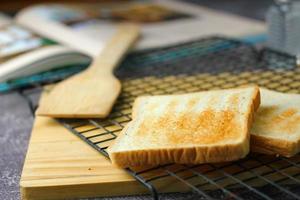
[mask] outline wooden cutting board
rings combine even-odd
[[[145,194],[149,192],[144,186],[139,183],[125,171],[112,165],[109,160],[70,132],[56,121],[51,118],[45,117],[36,117],[32,132],[28,150],[24,165],[20,183],[21,194],[23,200],[32,200],[67,199],[90,197],[119,196],[124,195]],[[156,181],[155,185],[159,192],[176,192],[185,191],[189,188],[170,177]],[[251,186],[259,187],[267,184],[259,178],[253,179],[251,173],[245,171],[235,176],[242,181],[251,178]],[[257,163],[248,159],[247,164],[249,167],[254,165],[256,173],[261,174],[269,171],[268,167],[264,166],[256,167]],[[284,171],[292,176],[300,172],[298,168],[289,167]],[[219,186],[224,187],[233,183],[231,178],[227,178],[218,183]],[[238,167],[233,164],[231,168],[226,168],[227,173],[237,173]],[[212,184],[206,184],[201,190],[215,190],[216,186]],[[272,173],[269,178],[273,181],[283,178],[277,173]],[[192,181],[195,181],[194,185],[207,182],[198,178]],[[218,171],[210,174],[211,178],[220,175]],[[203,165],[199,171],[205,171],[208,165]],[[188,177],[192,174],[188,173],[182,176]],[[282,162],[281,165],[286,165]]]
[[[70,132],[55,120],[47,117],[36,117],[21,177],[20,185],[22,200],[53,199],[58,199],[112,196],[142,194],[148,193],[148,190],[122,169],[112,166],[110,161]],[[177,186],[166,181],[159,184],[162,191],[168,192],[185,190],[182,186]]]

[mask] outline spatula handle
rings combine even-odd
[[[112,74],[114,68],[117,66],[124,56],[133,45],[137,39],[139,35],[140,31],[140,29],[138,25],[130,24],[121,24],[123,25],[119,25],[118,29],[114,36],[112,38],[107,44],[102,51],[99,56],[98,56],[94,59],[92,64],[89,68],[93,74],[94,73],[105,74],[109,73]]]

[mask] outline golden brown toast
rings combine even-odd
[[[108,150],[112,163],[121,167],[148,165],[156,165],[170,163],[174,163],[197,164],[201,163],[230,161],[245,157],[249,151],[249,130],[252,120],[252,115],[259,105],[260,101],[259,90],[257,86],[233,89],[209,91],[178,95],[145,96],[137,98],[133,107],[132,121],[124,128],[115,142]]]
[[[300,151],[300,95],[296,94],[286,94],[273,91],[265,89],[260,89],[261,93],[261,105],[258,111],[255,115],[255,119],[251,131],[251,150],[257,152],[268,154],[277,154],[282,155],[288,157],[292,156],[296,154]]]

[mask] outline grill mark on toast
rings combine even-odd
[[[296,116],[297,112],[297,109],[293,108],[290,108],[280,113],[279,115],[275,116],[271,119],[271,123],[275,124],[274,125],[278,124],[280,126],[280,130],[285,131],[290,134],[296,131],[300,123],[300,116]]]
[[[190,99],[187,104],[187,108],[188,110],[192,110],[195,105],[201,100],[199,99],[201,98],[195,97],[191,99]]]
[[[176,112],[176,107],[178,104],[179,103],[178,100],[172,100],[171,102],[167,104],[165,109],[164,109],[163,113],[167,113],[157,118],[152,116],[151,117],[151,113],[148,118],[147,116],[142,122],[140,122],[137,132],[137,135],[140,136],[146,135],[149,131],[150,130],[154,128],[154,126],[158,127],[162,127],[166,124],[169,124],[172,117],[170,116],[174,115],[175,110]],[[153,105],[155,105],[153,108],[152,105],[148,106],[148,109],[151,110],[157,108],[158,104],[154,103]]]
[[[174,112],[176,108],[176,107],[179,103],[178,100],[173,100],[168,104],[167,104],[165,112]]]
[[[273,115],[279,108],[278,106],[267,106],[263,107],[259,108],[259,109],[257,113],[259,116],[266,117]]]
[[[212,107],[214,107],[217,103],[218,105],[219,99],[218,97],[213,95],[213,96],[210,97],[207,103],[208,106],[206,106],[210,109],[212,109]]]
[[[286,119],[293,117],[297,112],[297,110],[293,108],[289,108],[291,109],[288,109],[282,112],[277,116],[275,116],[273,120],[275,121],[273,122],[280,122]]]
[[[258,130],[262,130],[266,132],[273,132],[277,130],[283,132],[281,133],[286,133],[291,134],[295,133],[298,128],[300,124],[300,116],[296,114],[299,112],[296,108],[289,108],[280,112],[279,109],[277,106],[269,106],[267,107],[261,107],[258,112],[257,117],[257,124]]]
[[[158,138],[156,139],[162,138],[159,136],[157,137],[157,134],[162,135],[167,139],[170,145],[183,144],[190,144],[194,143],[203,144],[221,143],[225,141],[237,139],[240,135],[241,129],[236,121],[236,114],[233,112],[228,110],[222,111],[207,110],[199,113],[186,112],[177,116],[176,116],[171,113],[159,118],[158,120],[150,119],[145,120],[140,124],[137,132],[137,136],[151,136],[151,138]],[[158,132],[152,130],[154,130],[161,130]],[[165,127],[173,127],[171,128],[163,128]]]
[[[178,100],[173,100],[168,104],[167,105],[165,111],[164,109],[164,114],[158,118],[157,119],[154,123],[153,123],[155,127],[160,128],[172,123],[175,116],[176,110],[177,105],[179,104]]]
[[[160,136],[156,136],[157,134],[161,135],[167,139],[170,145],[183,144],[190,144],[194,143],[203,144],[221,143],[225,141],[237,139],[240,135],[241,129],[238,125],[235,112],[227,110],[223,111],[207,110],[200,113],[186,112],[181,114],[177,116],[170,113],[161,117],[157,120],[149,119],[146,120],[141,123],[137,132],[137,135],[142,136],[150,136],[154,138],[161,138]],[[154,130],[161,130],[158,132],[152,130]]]
[[[186,113],[182,115],[177,119],[176,127],[177,133],[171,132],[167,133],[169,141],[173,144],[187,144],[191,143],[208,144],[216,143],[238,138],[240,135],[240,128],[237,123],[235,117],[235,113],[229,110],[225,111],[216,111],[212,109],[201,112],[200,114],[192,113]]]
[[[235,106],[239,104],[239,96],[241,95],[237,94],[235,94],[229,97],[229,103],[230,105],[234,105]]]

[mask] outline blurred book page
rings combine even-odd
[[[142,37],[134,49],[144,49],[164,46],[188,41],[202,37],[212,35],[222,35],[236,37],[265,33],[265,26],[262,22],[213,10],[188,3],[168,0],[153,1],[127,1],[123,3],[95,4],[74,4],[70,5],[64,4],[46,4],[30,7],[22,11],[17,17],[17,22],[39,33],[76,49],[89,55],[94,56],[98,55],[103,47],[105,42],[109,37],[116,30],[117,24],[124,22],[132,22],[140,24],[142,28]]]
[[[10,24],[12,22],[12,18],[11,18],[8,16],[4,14],[0,13],[0,27]]]
[[[15,24],[10,20],[0,26],[0,82],[45,71],[66,66],[73,64],[87,64],[90,62],[90,58],[75,50],[69,47],[60,45],[49,39],[41,36],[22,26]]]

